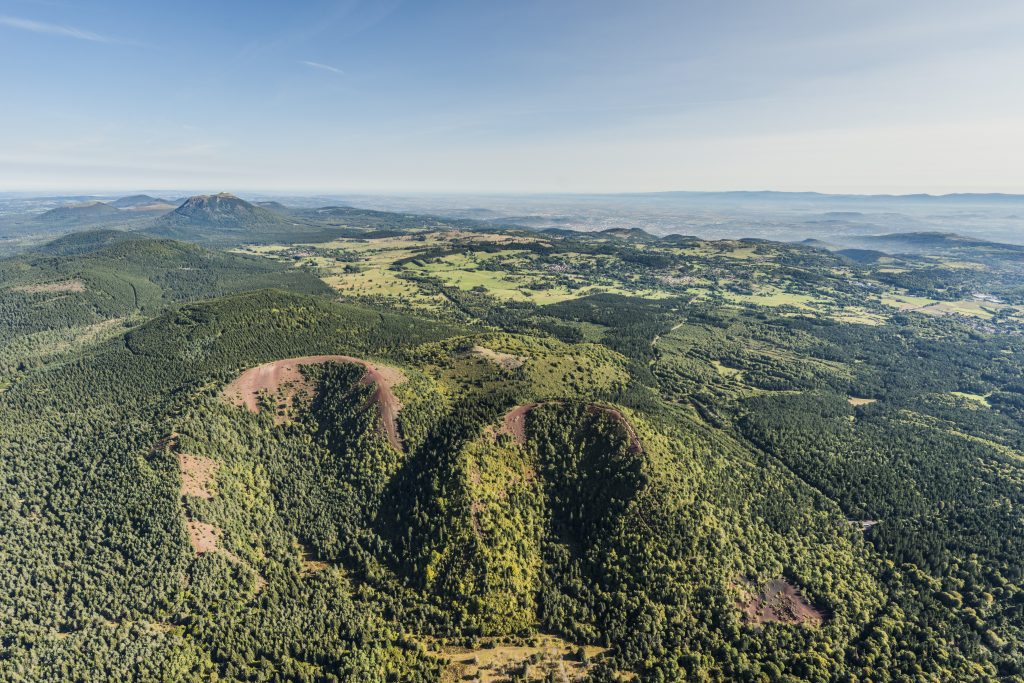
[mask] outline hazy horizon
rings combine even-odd
[[[691,195],[695,197],[711,195],[817,195],[825,198],[906,199],[918,198],[937,199],[976,196],[998,196],[1024,199],[1024,190],[1013,192],[974,190],[939,192],[825,192],[814,190],[792,190],[736,188],[699,190],[687,189],[654,190],[560,191],[480,191],[382,190],[334,189],[318,191],[290,191],[267,187],[240,188],[226,187],[190,188],[177,187],[149,188],[118,187],[100,188],[71,186],[20,190],[0,189],[0,196],[19,196],[29,198],[73,199],[78,198],[113,199],[135,195],[146,195],[166,199],[182,199],[192,196],[225,193],[244,198],[276,197],[303,199],[361,197],[395,198],[412,197],[434,198],[439,197],[508,197],[609,197]]]
[[[196,187],[289,194],[607,193],[754,190],[871,194],[1024,192],[1024,93],[1011,85],[1024,67],[1024,6],[1007,0],[885,3],[874,0],[841,7],[802,0],[781,5],[647,2],[484,3],[314,2],[283,8],[267,3],[180,3],[170,7],[119,1],[93,5],[0,0],[0,60],[17,67],[0,73],[7,104],[0,113],[0,189],[35,192],[111,192],[124,187]]]

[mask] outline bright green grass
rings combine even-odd
[[[881,297],[881,302],[886,305],[901,310],[916,310],[939,303],[938,301],[933,299],[905,294],[890,294]]]
[[[710,361],[720,376],[740,380],[742,377],[743,371],[737,368],[733,368],[722,364],[718,359]]]
[[[988,395],[983,395],[964,392],[954,391],[949,393],[954,396],[978,403],[986,408],[992,408],[988,400]]]
[[[404,267],[414,272],[421,272],[441,279],[445,284],[464,290],[482,288],[489,294],[501,300],[514,301],[531,301],[539,305],[556,303],[597,293],[609,293],[654,298],[663,298],[671,296],[669,292],[656,289],[633,289],[609,279],[608,283],[592,284],[578,288],[570,288],[564,285],[550,285],[556,279],[549,274],[534,270],[529,267],[535,255],[513,250],[504,250],[493,254],[475,253],[462,253],[450,255],[421,265],[409,264]],[[521,259],[521,269],[511,270],[487,270],[479,267],[482,261],[500,257]]]
[[[814,304],[818,303],[818,299],[813,295],[790,293],[775,288],[771,288],[764,291],[749,295],[726,292],[724,296],[729,300],[741,303],[772,307],[790,306],[803,309],[812,310]]]

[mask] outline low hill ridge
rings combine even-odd
[[[73,204],[57,207],[44,212],[35,217],[36,222],[55,224],[80,225],[108,220],[121,214],[121,210],[103,202],[97,201],[92,201],[78,204]]]
[[[173,205],[172,201],[167,199],[159,198],[144,194],[135,194],[137,195],[123,196],[108,203],[117,208],[140,209],[161,206],[168,206]]]

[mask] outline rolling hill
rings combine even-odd
[[[194,241],[228,241],[240,239],[258,239],[263,236],[283,236],[303,231],[304,225],[287,219],[278,214],[248,202],[228,193],[213,195],[199,195],[188,198],[180,206],[157,219],[147,232],[157,236]]]
[[[153,211],[166,210],[174,206],[172,201],[147,195],[132,195],[119,198],[110,202],[110,205],[122,209],[128,209],[138,211]]]
[[[33,253],[44,254],[56,256],[67,256],[97,251],[107,246],[128,240],[145,239],[145,235],[135,232],[105,229],[91,229],[70,233],[34,248]]]
[[[255,205],[280,214],[287,214],[291,212],[291,209],[285,205],[277,201],[261,201],[259,202],[255,202]]]
[[[109,319],[141,314],[152,314],[173,303],[268,287],[320,293],[328,291],[322,282],[307,273],[259,259],[209,250],[190,243],[115,231],[91,231],[64,236],[31,254],[0,260],[0,313],[6,322],[2,337],[49,329],[55,326],[74,327],[92,325]]]
[[[23,680],[83,678],[100,666],[106,679],[142,680],[679,681],[1017,680],[1023,673],[1024,432],[1021,264],[990,245],[957,245],[957,257],[842,253],[760,240],[657,239],[631,230],[592,234],[423,228],[423,218],[336,209],[330,221],[381,220],[323,244],[284,242],[223,251],[137,232],[75,232],[0,265],[0,403],[0,665]],[[243,203],[195,201],[193,214],[252,216]]]
[[[79,227],[117,220],[123,216],[121,210],[104,202],[93,201],[84,203],[57,207],[44,212],[36,216],[33,220],[38,224],[45,225],[51,227],[63,227],[72,228]]]

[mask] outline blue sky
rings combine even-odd
[[[1024,191],[1024,4],[1016,0],[677,1],[527,0],[324,2],[78,2],[59,0],[0,0],[0,190],[112,190],[150,188],[299,192],[555,192],[762,189],[868,192]]]

